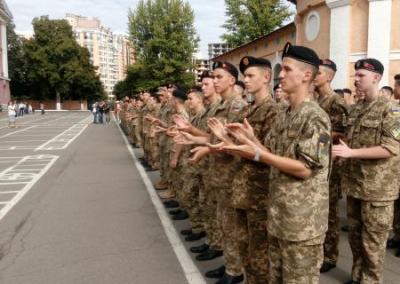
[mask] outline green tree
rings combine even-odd
[[[136,91],[142,89],[154,89],[167,81],[179,83],[185,86],[189,86],[193,84],[194,80],[193,74],[187,71],[192,68],[191,58],[197,47],[199,39],[194,28],[194,13],[189,3],[185,3],[181,0],[140,0],[135,9],[129,11],[129,32],[136,49],[137,61],[132,67],[128,69],[127,87],[132,88]],[[135,82],[134,86],[129,82],[129,78]]]
[[[236,47],[242,45],[271,32],[278,28],[282,27],[284,22],[288,20],[293,13],[289,9],[289,4],[285,4],[280,0],[225,0],[227,21],[223,26],[228,32],[220,37],[233,47]]]
[[[11,95],[15,98],[20,98],[27,95],[29,89],[27,85],[26,75],[27,67],[25,61],[24,43],[24,39],[15,33],[15,26],[13,22],[9,22],[7,26],[7,40],[8,62],[10,83],[10,87]]]
[[[28,40],[25,45],[26,63],[29,67],[27,71],[27,80],[34,98],[41,100],[52,99],[56,98],[57,102],[61,102],[62,99],[69,98],[78,98],[82,100],[88,96],[98,98],[104,95],[104,91],[100,90],[101,83],[95,69],[90,62],[90,58],[87,49],[79,46],[74,39],[73,32],[71,27],[66,20],[49,20],[47,16],[33,19],[34,35],[32,39]]]

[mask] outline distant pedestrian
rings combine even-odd
[[[92,111],[94,119],[93,122],[95,124],[97,124],[97,102],[95,102],[92,106]]]
[[[104,112],[106,119],[106,123],[109,124],[111,119],[110,116],[111,107],[109,103],[107,102],[104,107]]]
[[[8,116],[9,118],[8,125],[7,128],[16,127],[16,116],[15,105],[11,100],[8,104]]]

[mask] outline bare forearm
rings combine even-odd
[[[302,179],[306,179],[310,177],[312,173],[312,171],[299,161],[294,159],[279,156],[272,154],[269,150],[265,151],[265,147],[260,156],[260,162],[262,162],[276,168],[281,171],[285,173]]]
[[[380,146],[375,147],[358,149],[351,149],[351,158],[362,159],[383,159],[392,157],[393,155],[391,152],[384,148]]]

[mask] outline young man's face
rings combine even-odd
[[[377,73],[362,69],[358,69],[360,70],[356,70],[355,76],[354,81],[355,79],[355,85],[358,91],[363,92],[371,90],[374,86],[378,80],[379,76]]]
[[[214,86],[214,79],[212,78],[204,78],[202,81],[202,91],[205,98],[208,98],[216,92]]]
[[[197,96],[195,92],[190,92],[188,96],[188,104],[190,109],[195,109],[201,105],[202,103],[202,99],[198,96]]]
[[[314,86],[319,87],[325,84],[330,82],[332,79],[333,74],[333,70],[331,70],[323,66],[319,66],[319,69],[317,75],[314,80]]]
[[[148,93],[143,93],[143,101],[146,102],[148,102],[146,101],[150,98],[150,94]]]
[[[400,99],[400,80],[396,80],[395,82],[394,89],[394,97],[397,101],[398,100]]]
[[[279,77],[281,85],[283,91],[289,94],[290,94],[294,92],[302,85],[305,78],[305,71],[302,70],[299,62],[294,59],[287,57],[286,56],[283,60],[282,65],[282,69],[280,73],[279,72]]]
[[[233,86],[235,82],[235,78],[226,71],[220,68],[218,68],[214,70],[214,83],[215,91],[220,94],[225,92],[226,91],[232,86]]]
[[[245,70],[244,75],[244,82],[246,87],[246,91],[253,94],[259,92],[268,82],[269,81],[267,75],[266,77],[266,72],[263,68],[255,67],[250,67]]]
[[[283,92],[281,88],[277,88],[275,91],[275,97],[278,99],[282,99],[283,95]]]

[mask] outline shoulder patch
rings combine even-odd
[[[390,133],[397,141],[400,137],[400,125],[399,127],[393,128],[390,132]]]
[[[242,107],[238,104],[234,103],[234,105],[233,103],[230,110],[233,112],[238,112],[241,108]]]
[[[395,115],[399,115],[399,109],[397,108],[392,108],[392,113]]]
[[[325,135],[322,135],[319,139],[318,141],[317,154],[318,159],[320,159],[328,154],[328,141],[329,143],[328,137],[325,137]]]

